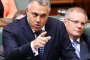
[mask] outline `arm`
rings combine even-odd
[[[4,28],[3,31],[3,44],[5,57],[7,60],[18,60],[27,59],[29,56],[30,58],[34,57],[34,55],[30,46],[30,42],[26,43],[28,44],[18,45],[22,43],[18,42],[20,41],[18,37],[17,33],[13,32],[15,31],[15,28],[14,30],[11,28]],[[16,30],[16,31],[17,31],[18,30]]]
[[[12,18],[15,13],[17,10],[15,3],[15,1],[13,0],[8,0],[9,2],[9,11],[7,16],[5,17],[10,18]]]
[[[14,14],[17,10],[15,3],[15,1],[13,0],[6,0],[8,1],[4,0],[6,1],[3,0],[4,8],[5,9],[4,12],[4,18],[12,18]]]

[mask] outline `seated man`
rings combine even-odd
[[[88,20],[86,12],[81,8],[77,7],[72,7],[74,8],[70,8],[66,11],[65,16],[64,24],[65,24],[68,34],[70,38],[71,43],[72,41],[72,45],[75,49],[75,52],[78,56],[80,59],[81,60],[90,60],[90,37],[85,37],[87,36],[83,34],[85,25],[87,20]]]

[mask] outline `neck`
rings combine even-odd
[[[76,40],[80,37],[74,36],[69,36],[69,38],[71,38],[72,40]]]

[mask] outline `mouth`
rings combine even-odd
[[[35,24],[34,26],[34,30],[37,31],[39,31],[41,28],[39,24]]]
[[[40,28],[40,25],[39,24],[35,24],[36,29],[37,28]]]

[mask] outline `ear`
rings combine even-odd
[[[26,12],[28,15],[28,8],[26,8]]]
[[[64,22],[63,20],[64,24],[66,23],[66,19],[64,17]]]
[[[27,14],[28,16],[28,11]]]

